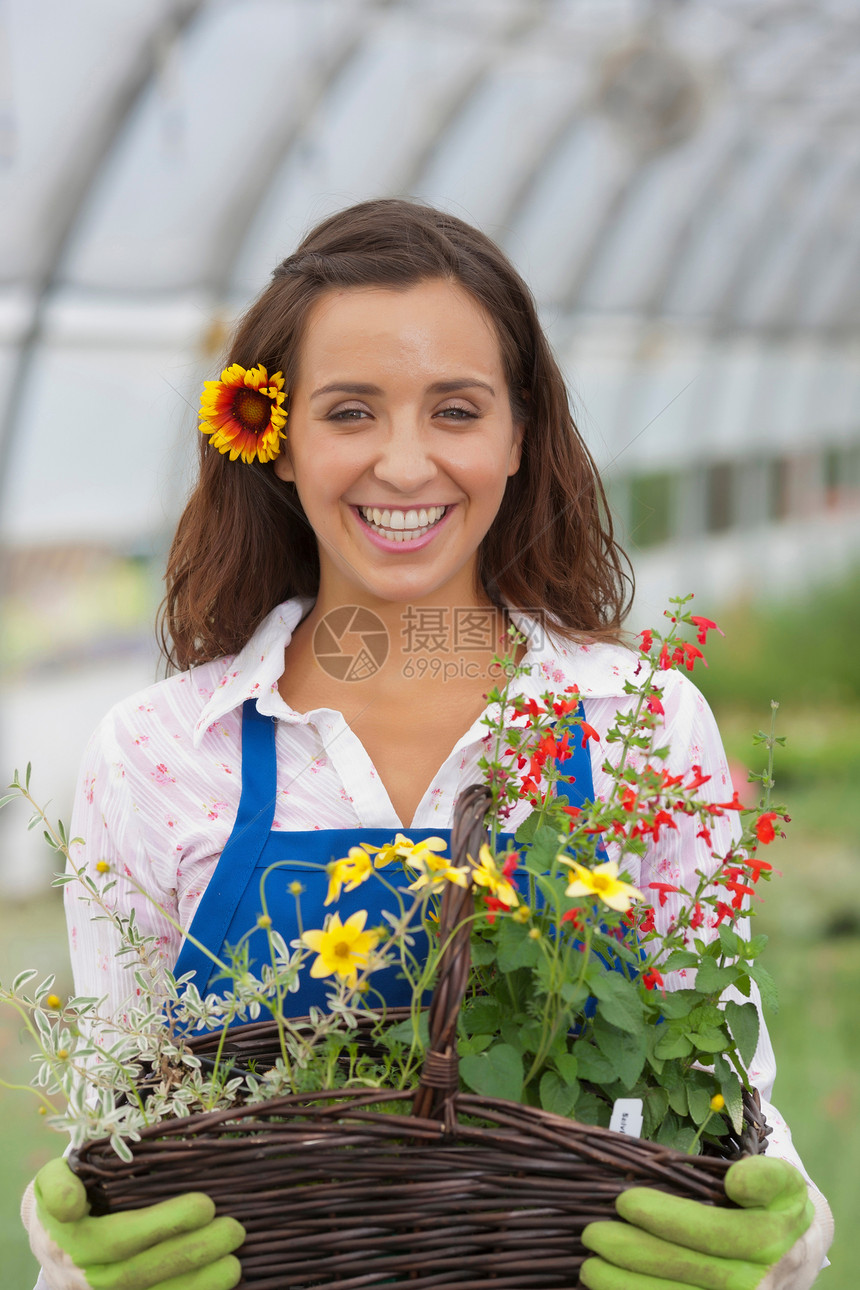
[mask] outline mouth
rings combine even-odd
[[[398,509],[357,506],[356,509],[364,523],[377,535],[389,541],[400,543],[417,541],[432,531],[444,518],[450,507],[442,505],[420,508]]]

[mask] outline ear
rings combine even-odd
[[[273,468],[276,476],[284,482],[295,482],[295,476],[292,464],[289,448],[289,441],[287,439],[283,441],[280,454],[274,460]]]
[[[509,477],[517,473],[520,466],[522,454],[522,445],[525,427],[523,422],[515,422],[513,426],[513,438],[509,460],[509,464],[507,473]]]

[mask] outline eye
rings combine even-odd
[[[456,421],[465,421],[475,419],[480,415],[473,410],[459,405],[452,405],[439,410],[436,415]]]
[[[358,407],[349,407],[334,410],[327,415],[327,420],[343,423],[355,422],[369,415],[365,408]]]

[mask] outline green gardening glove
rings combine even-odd
[[[241,1265],[233,1253],[245,1240],[244,1228],[231,1217],[215,1217],[214,1203],[203,1193],[191,1193],[138,1210],[91,1217],[83,1184],[62,1158],[50,1161],[37,1174],[22,1204],[22,1216],[29,1233],[31,1246],[51,1290],[233,1290],[241,1278]]]
[[[780,1262],[810,1228],[815,1212],[804,1178],[791,1164],[780,1159],[757,1156],[743,1159],[732,1166],[725,1175],[725,1194],[741,1208],[732,1210],[672,1196],[647,1188],[631,1188],[617,1197],[616,1210],[624,1222],[595,1222],[584,1229],[582,1243],[600,1257],[587,1259],[579,1272],[582,1284],[592,1290],[756,1290],[764,1285],[775,1290],[810,1287],[821,1264],[821,1251]]]

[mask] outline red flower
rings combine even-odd
[[[658,661],[658,667],[662,670],[669,670],[672,665],[672,660],[668,646],[665,642],[661,649]]]
[[[644,827],[643,832],[651,832],[655,841],[659,841],[659,835],[661,827],[667,827],[677,829],[677,825],[671,815],[664,810],[660,810],[656,814],[652,825]]]
[[[659,697],[655,694],[649,696],[646,702],[647,709],[651,714],[658,715],[665,715],[664,709]]]
[[[698,616],[691,616],[689,621],[697,627],[697,640],[702,644],[706,644],[707,632],[711,630],[716,630],[720,636],[724,635],[723,631],[718,627],[716,623],[706,618]]]
[[[624,810],[631,813],[635,808],[637,800],[636,792],[632,787],[626,786],[622,792],[622,805]]]
[[[701,765],[694,764],[692,768],[693,774],[691,779],[686,787],[690,791],[695,790],[711,779],[711,775],[703,775]]]
[[[754,856],[749,856],[745,862],[745,867],[752,871],[750,875],[752,883],[756,883],[759,879],[762,871],[771,871],[773,867],[770,863],[759,859]]]
[[[643,983],[649,991],[658,986],[662,988],[664,983],[662,976],[656,969],[652,968],[643,974],[642,979]]]
[[[568,922],[572,925],[572,930],[577,931],[581,930],[583,926],[582,921],[582,912],[577,909],[570,909],[561,916],[561,924]]]
[[[653,906],[648,906],[645,910],[639,922],[639,928],[640,932],[645,933],[653,932],[655,929],[655,912]]]
[[[488,924],[493,925],[496,920],[496,914],[500,911],[504,912],[508,908],[504,902],[493,896],[489,895],[485,898],[485,903],[487,911],[487,920]]]
[[[585,747],[588,739],[592,739],[599,743],[600,737],[594,728],[588,723],[584,721],[581,723],[582,735],[582,746]]]
[[[649,654],[653,646],[653,630],[647,629],[640,632],[641,640],[640,649],[642,653]]]
[[[502,873],[506,879],[510,879],[518,867],[519,861],[519,857],[518,852],[510,852],[506,858],[502,867]]]
[[[696,835],[698,838],[702,838],[710,848],[712,845],[712,838],[710,830],[707,826],[703,825],[703,826]]]
[[[571,821],[582,814],[581,808],[570,806],[566,806],[562,808],[564,813],[571,817]]]
[[[707,664],[703,654],[694,644],[686,642],[681,642],[676,647],[673,653],[673,661],[679,663],[683,663],[689,672],[693,670],[696,659],[701,659],[706,667]]]
[[[735,911],[728,905],[721,901],[717,901],[716,907],[717,917],[711,924],[712,927],[717,927],[725,918],[733,922],[735,915]]]
[[[659,902],[661,907],[665,907],[668,893],[679,893],[679,888],[670,883],[660,882],[652,882],[648,884],[650,889],[658,890],[659,896]]]
[[[755,831],[760,843],[767,844],[773,841],[776,835],[773,822],[777,817],[777,812],[767,812],[760,816],[756,822],[755,827]]]
[[[715,804],[717,810],[732,810],[741,811],[743,808],[742,803],[740,802],[737,789],[735,790],[732,798],[729,802],[719,803]]]
[[[738,909],[742,906],[745,895],[752,895],[754,891],[753,887],[734,881],[727,881],[724,886],[729,890],[733,892],[732,909]]]
[[[698,929],[704,922],[704,913],[700,903],[696,901],[693,915],[689,922],[689,927],[694,930]]]

